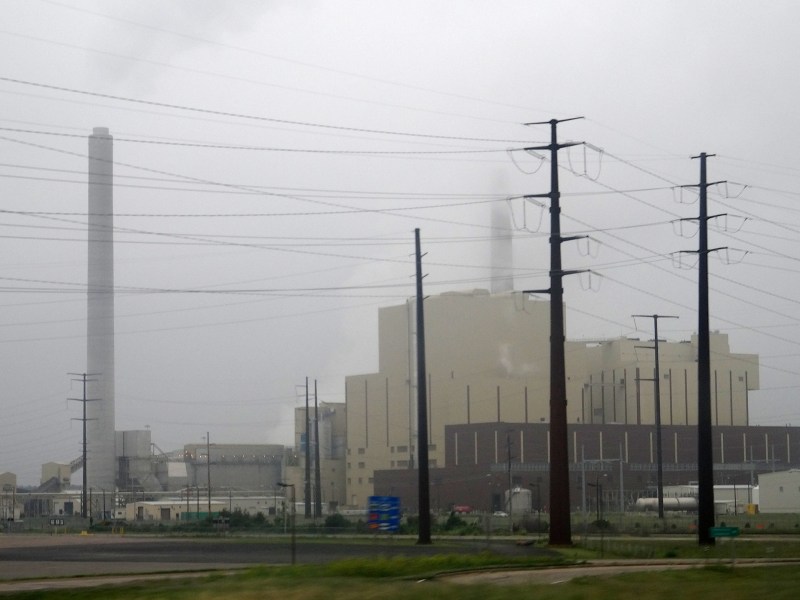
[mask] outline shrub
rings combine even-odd
[[[447,520],[443,526],[443,531],[451,531],[465,527],[467,524],[465,520],[458,516],[455,512],[451,512]]]
[[[338,513],[335,513],[330,515],[325,518],[324,524],[324,528],[330,532],[339,531],[343,530],[351,526],[350,522],[342,515]]]

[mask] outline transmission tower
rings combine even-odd
[[[82,402],[82,418],[72,420],[82,421],[82,461],[83,465],[82,474],[81,513],[82,518],[87,518],[88,500],[88,489],[87,434],[87,422],[90,420],[97,420],[87,418],[87,402],[102,400],[99,398],[87,398],[87,382],[98,381],[95,379],[89,379],[89,377],[94,377],[98,374],[73,373],[68,374],[80,378],[71,380],[82,382],[82,398],[68,398],[68,400]]]
[[[565,345],[562,278],[582,271],[562,271],[561,254],[561,243],[579,238],[572,236],[561,236],[560,223],[560,195],[558,177],[558,153],[560,149],[580,144],[582,142],[557,143],[557,123],[583,118],[577,117],[561,120],[553,119],[547,122],[529,123],[525,125],[535,125],[550,124],[551,141],[548,145],[526,148],[525,151],[540,150],[549,150],[551,167],[551,192],[544,194],[527,195],[526,198],[545,197],[550,199],[550,288],[546,290],[525,290],[529,293],[550,293],[550,503],[551,519],[549,541],[551,545],[571,545],[569,471],[565,358]]]
[[[708,216],[707,205],[707,188],[723,181],[708,182],[706,163],[708,157],[715,155],[701,154],[691,158],[700,160],[700,183],[693,187],[699,187],[699,217],[685,220],[698,220],[699,234],[699,250],[690,252],[698,254],[699,263],[698,280],[698,433],[698,541],[700,546],[710,546],[716,543],[710,532],[715,523],[713,489],[713,453],[711,399],[710,352],[708,273],[708,254],[724,248],[708,249],[708,221],[721,215]]]
[[[654,416],[656,431],[657,480],[658,518],[664,520],[663,473],[663,462],[661,416],[660,383],[659,346],[658,325],[658,320],[666,318],[676,319],[678,316],[671,316],[654,314],[652,315],[633,315],[634,318],[639,317],[652,318],[654,326],[654,346],[634,346],[637,348],[654,349],[654,376],[652,380],[654,384]],[[637,381],[647,381],[647,379],[637,378]]]

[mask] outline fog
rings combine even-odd
[[[290,1],[3,0],[0,147],[0,358],[3,376],[0,429],[0,471],[14,471],[22,484],[37,484],[42,462],[72,460],[80,453],[79,390],[68,373],[86,371],[86,139],[94,127],[108,127],[115,140],[116,429],[151,429],[153,442],[166,451],[202,441],[292,443],[292,414],[306,377],[317,380],[320,400],[344,401],[344,376],[377,370],[377,308],[403,302],[414,294],[414,228],[421,229],[427,294],[491,287],[491,237],[513,236],[515,290],[546,288],[549,261],[547,208],[519,196],[549,192],[549,163],[523,149],[548,143],[549,127],[523,124],[582,116],[559,126],[559,141],[587,142],[559,153],[563,234],[590,237],[563,245],[564,269],[588,271],[564,279],[568,339],[652,336],[652,322],[632,314],[675,315],[658,329],[669,340],[687,340],[697,329],[697,258],[696,224],[677,221],[698,216],[696,189],[700,165],[691,157],[707,151],[710,181],[727,181],[709,190],[710,226],[710,286],[711,328],[729,334],[732,351],[761,355],[761,389],[749,397],[752,424],[783,424],[798,420],[798,214],[797,77],[800,68],[795,31],[800,7],[789,1],[552,2]],[[492,227],[491,212],[499,205],[510,214],[511,228]]]

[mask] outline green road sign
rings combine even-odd
[[[737,537],[740,533],[740,529],[737,527],[713,527],[709,529],[710,536],[714,538],[729,537]]]

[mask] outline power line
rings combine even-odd
[[[500,143],[531,143],[530,140],[497,139],[473,137],[452,136],[354,127],[268,117],[216,110],[192,106],[147,100],[71,88],[67,87],[0,76],[0,81],[39,88],[124,102],[197,113],[228,117],[261,122],[269,122],[282,124],[316,128],[326,130],[349,131],[354,132],[428,139],[440,139],[460,141],[493,142]]]
[[[290,148],[214,143],[188,142],[173,140],[161,140],[142,138],[125,138],[114,136],[114,142],[195,148],[286,153],[297,153],[347,155],[445,155],[505,153],[506,149],[438,150],[433,151],[373,150],[349,150],[310,148]],[[85,135],[50,131],[5,127],[0,127],[1,131],[60,137],[85,139]]]
[[[497,194],[468,192],[410,192],[379,190],[363,190],[274,186],[270,186],[232,182],[221,182],[222,184],[257,190],[254,194],[264,191],[272,191],[298,193],[303,192],[305,196],[318,195],[325,197],[354,197],[373,199],[408,199],[431,198],[440,199],[444,198],[457,199],[473,198],[478,199],[501,199]],[[65,169],[49,167],[8,163],[0,163],[0,167],[49,172],[75,174],[84,177],[88,174],[85,170]],[[178,175],[169,178],[163,177],[150,177],[138,175],[115,174],[115,187],[117,179],[123,179],[169,183],[185,183],[186,179]],[[163,187],[168,190],[173,188]]]
[[[194,42],[221,47],[290,64],[373,82],[430,93],[446,97],[468,100],[485,104],[529,111],[531,107],[496,101],[424,87],[340,69],[322,66],[312,63],[284,57],[236,45],[210,40],[196,36],[117,17],[111,15],[72,6],[51,0],[39,0],[46,3],[78,12],[82,12],[110,20],[123,23],[151,31],[168,34]]]
[[[363,98],[284,85],[238,76],[177,65],[136,56],[125,55],[97,49],[9,31],[0,31],[3,34],[47,44],[124,60],[147,64],[171,70],[175,70],[264,87],[341,100],[391,108],[444,116],[464,118],[477,121],[506,124],[511,123],[506,120],[442,111],[380,101]]]
[[[123,166],[147,172],[175,177],[180,177],[187,181],[218,186],[225,189],[243,189],[249,191],[255,191],[245,187],[223,183],[186,175],[181,175],[165,171],[117,161],[110,161],[115,165]],[[355,207],[336,203],[287,194],[280,194],[272,192],[260,192],[266,196],[272,196],[349,210],[356,210]],[[0,136],[0,139],[19,144],[46,150],[67,155],[85,158],[84,154],[68,151],[4,136]],[[417,220],[463,225],[485,229],[493,229],[491,225],[461,223],[450,220],[427,217],[416,217],[388,212],[387,215],[403,218],[413,218]],[[381,212],[379,209],[359,209],[365,214]]]

